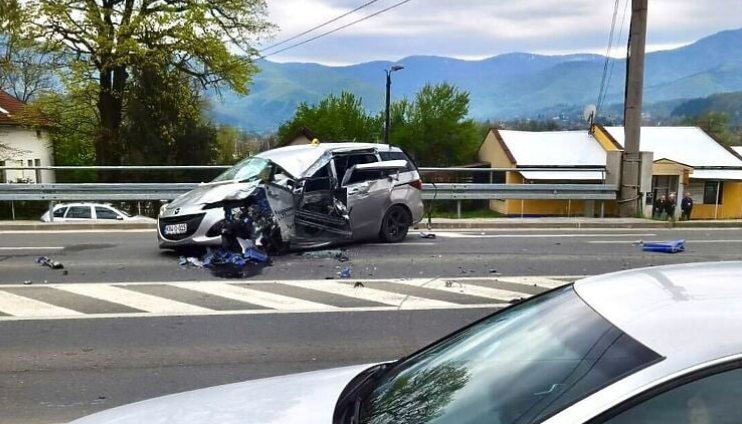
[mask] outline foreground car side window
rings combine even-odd
[[[570,286],[535,298],[496,314],[399,363],[380,379],[376,387],[363,403],[361,422],[365,424],[514,424],[537,423],[596,391],[662,358],[657,354],[628,336],[599,315],[583,302]]]
[[[742,370],[734,369],[696,380],[669,390],[639,404],[625,411],[614,417],[602,422],[608,424],[628,424],[641,423],[664,424],[736,424],[742,422]]]

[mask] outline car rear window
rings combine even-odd
[[[416,354],[393,367],[381,380],[364,402],[361,422],[365,424],[435,423],[480,424],[520,424],[540,422],[585,397],[661,359],[659,355],[624,333],[602,317],[581,300],[571,286],[551,292],[502,311]]]

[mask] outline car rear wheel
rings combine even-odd
[[[402,241],[406,238],[411,222],[411,218],[409,213],[404,207],[397,205],[393,205],[387,212],[383,220],[380,234],[382,241],[389,243],[397,243]]]

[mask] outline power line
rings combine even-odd
[[[607,96],[611,81],[614,68],[617,61],[616,58],[612,58],[611,64],[602,98],[599,103],[602,107],[605,101],[605,97]],[[618,34],[617,38],[616,47],[618,47],[618,42],[620,42],[625,24],[625,19],[627,14],[628,6],[631,0],[625,0],[625,4],[624,9],[622,16]]]
[[[303,41],[291,45],[268,54],[261,56],[264,59],[308,43],[332,34],[357,24],[408,3],[413,0],[404,0],[393,5],[369,15],[346,24]]]
[[[600,102],[602,98],[608,71],[608,67],[610,59],[610,54],[612,49],[619,4],[619,0],[615,0],[612,18],[612,22],[608,40],[608,44],[602,75],[599,91],[596,107],[596,116],[598,115],[601,106]]]
[[[339,20],[350,15],[371,5],[379,1],[380,0],[371,0],[366,3],[359,6],[345,13],[325,22],[321,24],[311,28],[303,32],[280,42],[271,45],[260,50],[260,54],[266,51],[285,44],[298,38],[315,31]]]

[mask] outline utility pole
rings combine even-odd
[[[625,134],[624,153],[622,163],[622,175],[620,191],[619,212],[621,217],[638,217],[641,201],[639,189],[640,185],[640,172],[641,164],[640,147],[645,59],[645,51],[647,24],[648,0],[632,0],[632,15],[629,36],[629,53],[627,63],[627,74],[624,107],[624,130]]]
[[[386,76],[386,87],[385,110],[385,116],[384,139],[384,143],[389,145],[390,121],[390,108],[391,86],[392,83],[391,78],[391,73],[404,69],[404,67],[399,65],[395,65],[389,69],[385,70]]]

